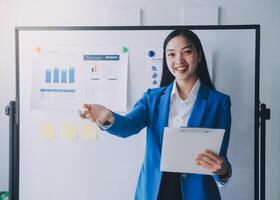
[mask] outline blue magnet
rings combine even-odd
[[[157,78],[157,73],[154,73],[152,76],[152,78]]]
[[[155,54],[155,52],[153,51],[149,51],[148,54],[149,57],[153,57]]]
[[[152,68],[153,71],[157,71],[157,66],[153,65]]]

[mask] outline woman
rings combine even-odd
[[[230,105],[230,97],[215,90],[211,82],[207,67],[205,56],[200,40],[193,32],[185,29],[177,29],[170,33],[165,40],[163,48],[164,52],[163,63],[163,70],[161,84],[161,88],[149,89],[135,105],[131,112],[124,116],[119,115],[100,105],[88,104],[83,105],[85,109],[81,116],[90,119],[108,132],[121,137],[127,137],[137,133],[146,126],[147,128],[145,157],[139,177],[135,196],[135,200],[161,200],[166,199],[175,200],[179,199],[190,200],[219,200],[220,196],[217,184],[222,185],[226,183],[231,175],[231,166],[227,159],[227,152],[231,122]],[[214,174],[213,176],[196,174],[164,173],[160,171],[160,161],[164,126],[177,127],[186,126],[191,127],[220,128],[226,129],[219,156],[210,150],[206,150],[197,156],[196,160],[197,164],[207,169]]]

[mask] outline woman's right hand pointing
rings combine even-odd
[[[82,113],[80,110],[80,117],[84,119],[89,119],[99,125],[109,125],[113,123],[114,119],[114,117],[112,111],[101,105],[97,104],[84,104],[83,107],[84,107],[84,111]]]

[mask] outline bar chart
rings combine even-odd
[[[56,66],[52,69],[49,68],[45,70],[45,83],[75,83],[75,68],[72,66],[71,66],[67,69],[66,67],[58,68],[60,67]]]

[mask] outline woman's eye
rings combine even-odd
[[[174,56],[176,54],[172,53],[168,53],[167,56],[170,57]]]
[[[192,51],[191,50],[187,50],[183,52],[185,53],[183,54],[188,55],[192,53]]]

